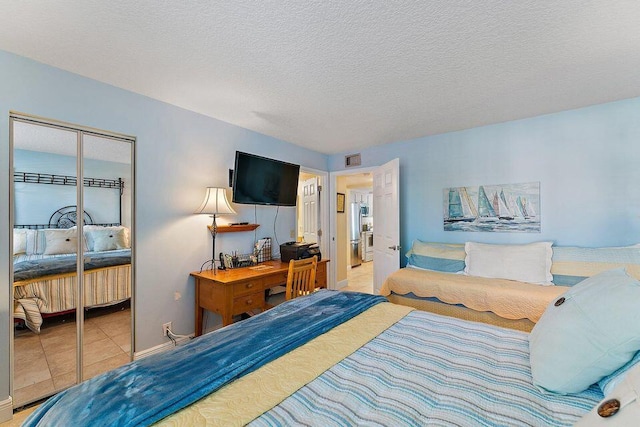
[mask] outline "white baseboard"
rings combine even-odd
[[[348,279],[343,279],[345,280],[339,281],[336,285],[336,290],[338,290],[348,286]]]
[[[11,420],[13,417],[13,409],[12,398],[10,395],[7,399],[0,401],[0,423]]]
[[[139,352],[134,352],[134,360],[142,359],[149,356],[167,351],[175,347],[173,342],[169,341],[169,342],[164,343],[148,349],[143,350]],[[194,337],[194,333],[188,336],[190,337],[181,338],[177,338],[176,340],[177,346],[189,340]]]

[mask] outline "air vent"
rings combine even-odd
[[[360,166],[361,164],[361,155],[359,152],[358,154],[354,154],[346,156],[345,157],[345,167],[351,167]]]

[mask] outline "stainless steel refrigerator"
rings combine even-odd
[[[361,211],[359,203],[351,203],[349,211],[349,224],[350,256],[351,267],[355,267],[361,265],[362,253],[361,230],[362,230],[361,219]]]

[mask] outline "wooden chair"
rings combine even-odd
[[[287,278],[285,299],[288,300],[304,295],[310,294],[315,290],[316,284],[317,256],[310,258],[299,260],[290,260]]]

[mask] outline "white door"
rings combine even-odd
[[[318,180],[317,176],[303,181],[303,208],[302,212],[303,216],[303,238],[306,243],[319,243],[318,237],[319,223],[319,203]]]
[[[376,209],[375,216],[373,244],[373,268],[374,272],[373,285],[374,294],[378,294],[384,281],[390,274],[399,269],[400,263],[399,209],[399,159],[395,159],[376,169],[373,174],[373,196]]]

